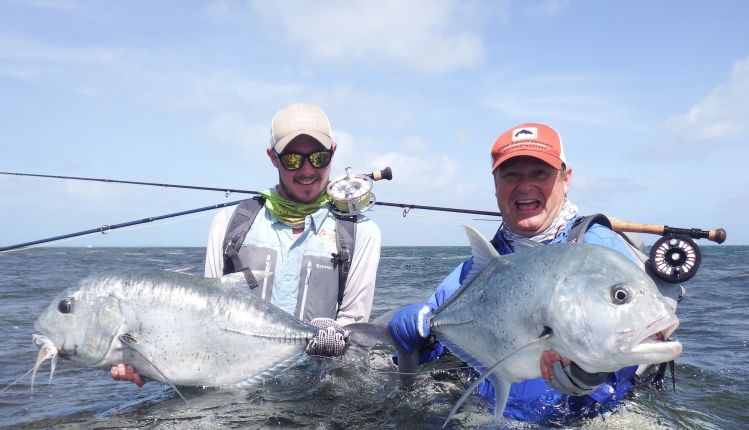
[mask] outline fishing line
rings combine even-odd
[[[500,212],[399,203],[377,201],[371,191],[371,182],[383,179],[392,180],[392,170],[388,167],[365,175],[352,175],[348,167],[345,176],[333,180],[329,185],[335,201],[336,210],[344,213],[346,208],[351,216],[377,205],[403,208],[402,216],[406,217],[412,209],[501,217]],[[717,243],[723,243],[727,235],[724,229],[703,230],[696,228],[689,229],[658,225],[637,223],[610,219],[613,231],[622,232],[636,232],[656,234],[664,236],[664,240],[672,241],[679,236],[696,239],[705,238]],[[258,195],[258,191],[218,187],[211,187],[175,184],[82,177],[11,172],[0,172],[1,175],[77,180],[150,186],[156,186],[164,188],[179,188],[195,190],[218,191],[224,192],[227,198],[232,193],[251,194]],[[10,250],[86,234],[97,232],[103,232],[102,228],[111,229],[115,226],[104,226],[99,229],[6,247],[0,247],[0,253]],[[677,280],[683,281],[696,272],[696,262],[693,269],[680,267],[678,261],[672,261],[669,265],[679,269]],[[198,209],[149,219],[145,222],[167,217],[171,217],[221,207],[217,205],[215,207]],[[673,260],[679,256],[677,251],[666,250]],[[697,246],[690,240],[681,240],[693,249]],[[123,227],[143,222],[128,222],[116,227]],[[476,221],[487,221],[484,219],[472,219]],[[238,202],[224,204],[226,205],[237,204]]]
[[[370,211],[374,213],[381,214],[399,216],[405,218],[410,217],[430,219],[436,220],[453,221],[480,221],[497,222],[496,218],[491,219],[487,218],[480,218],[458,217],[435,216],[423,214],[415,214],[407,213],[407,216],[403,216],[403,214],[399,212],[395,212],[384,210],[370,209]]]
[[[0,393],[2,393],[12,386],[16,384],[20,381],[30,373],[35,370],[34,366],[21,376],[11,383],[2,389],[0,389]]]
[[[259,191],[232,188],[200,186],[152,182],[111,179],[56,175],[38,174],[14,172],[4,172],[0,171],[0,175],[5,175],[54,179],[64,179],[123,184],[133,185],[152,186],[167,188],[178,188],[185,189],[224,192],[227,198],[231,193],[248,194],[259,195]],[[501,216],[499,212],[485,211],[457,208],[435,206],[421,205],[406,203],[387,202],[375,201],[374,205],[397,207],[403,208],[406,213],[413,209],[417,209],[437,211],[461,213],[491,216]],[[382,170],[363,175],[353,175],[367,177],[373,180],[385,179],[390,180],[392,177],[392,173],[389,167]]]
[[[449,367],[432,369],[414,372],[403,372],[395,370],[396,371],[388,371],[382,370],[384,371],[374,370],[378,373],[385,374],[410,375],[417,375],[430,374],[434,372],[444,371],[467,370],[475,369],[475,367],[469,366],[460,366],[456,367]]]

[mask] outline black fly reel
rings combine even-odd
[[[649,262],[653,270],[658,277],[670,283],[678,283],[686,281],[692,277],[696,272],[701,262],[701,254],[699,248],[693,240],[688,236],[684,235],[671,234],[662,237],[655,242],[651,249]]]

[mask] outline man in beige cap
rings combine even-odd
[[[610,248],[623,254],[642,267],[635,251],[624,239],[611,230],[609,221],[603,216],[579,217],[577,207],[568,201],[567,197],[573,170],[567,166],[561,138],[555,129],[543,124],[523,123],[508,130],[497,138],[491,149],[492,167],[497,203],[502,215],[502,224],[491,242],[500,254],[504,255],[553,242],[580,241]],[[503,413],[507,417],[544,425],[558,425],[608,410],[617,405],[631,389],[637,366],[625,368],[613,373],[588,374],[569,360],[561,357],[554,351],[545,351],[540,358],[541,378],[512,384],[507,405]],[[420,361],[425,363],[447,352],[440,343],[425,349],[430,332],[428,321],[433,311],[440,307],[458,290],[473,264],[473,260],[469,259],[460,265],[442,281],[426,304],[420,303],[405,306],[395,313],[389,324],[392,336],[406,352],[421,350]],[[494,391],[490,380],[485,380],[476,391],[493,401]]]
[[[320,328],[307,347],[308,354],[330,356],[342,354],[348,332],[342,327],[348,324],[368,321],[372,306],[381,242],[380,231],[374,222],[360,214],[354,217],[340,217],[331,210],[331,202],[326,190],[329,179],[330,165],[336,150],[329,121],[322,109],[311,104],[294,103],[278,111],[271,120],[270,146],[266,151],[271,163],[278,171],[278,184],[255,198],[245,200],[234,208],[226,208],[216,214],[209,231],[205,265],[205,277],[218,277],[249,285],[250,292],[293,315]],[[130,380],[141,386],[144,382],[131,366],[121,364],[112,368],[113,379]]]

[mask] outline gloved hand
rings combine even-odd
[[[345,341],[348,337],[351,331],[346,330],[340,325],[330,318],[316,318],[310,321],[310,324],[320,329],[309,342],[306,348],[306,353],[310,355],[325,356],[342,356],[346,346]]]
[[[569,395],[576,396],[580,396],[588,394],[596,390],[600,385],[604,383],[608,373],[604,372],[598,373],[588,373],[571,361],[569,365],[563,366],[561,361],[556,361],[552,364],[553,370],[552,376],[548,382],[552,388]]]
[[[411,304],[403,307],[396,312],[388,324],[390,330],[393,338],[402,349],[408,353],[412,352],[415,348],[423,344],[426,339],[430,334],[430,318],[432,314],[431,307],[425,304]]]

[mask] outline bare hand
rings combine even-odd
[[[560,392],[573,396],[580,396],[589,394],[597,389],[604,383],[608,375],[606,372],[588,373],[572,362],[567,358],[562,358],[555,350],[547,350],[542,353],[540,361],[540,368],[542,376],[549,386]]]
[[[547,350],[542,352],[540,363],[540,367],[541,373],[543,378],[547,381],[551,380],[554,374],[553,363],[560,360],[563,366],[569,366],[571,362],[569,359],[560,357],[560,355],[554,350]]]
[[[114,380],[130,381],[141,387],[145,384],[146,380],[138,374],[132,366],[121,363],[111,368],[111,375]]]

